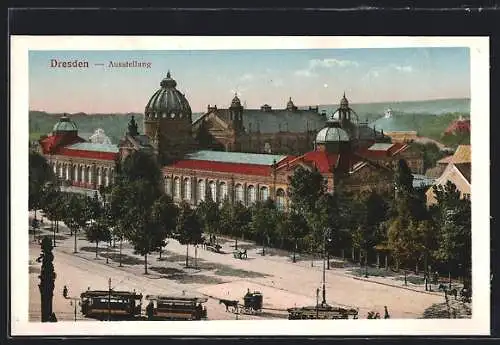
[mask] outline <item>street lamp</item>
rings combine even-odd
[[[322,294],[322,305],[326,305],[326,288],[325,284],[326,278],[326,246],[327,236],[330,241],[329,237],[331,232],[331,228],[327,228],[324,232],[323,251],[323,275]]]

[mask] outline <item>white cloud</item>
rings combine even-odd
[[[341,60],[330,58],[328,59],[315,59],[309,60],[309,67],[312,69],[319,67],[327,68],[338,67],[344,68],[345,67],[358,67],[359,63],[355,61],[347,60]]]
[[[413,67],[409,65],[407,66],[392,65],[392,67],[398,71],[402,72],[409,73],[413,72]]]
[[[317,75],[310,70],[312,69],[301,69],[303,70],[298,70],[293,73],[297,76],[306,77],[313,77]]]
[[[254,75],[249,73],[246,73],[240,77],[240,80],[243,81],[250,81],[256,78],[255,77]]]
[[[301,69],[294,72],[295,75],[305,77],[313,77],[318,75],[317,72],[318,69],[329,69],[337,67],[340,68],[354,67],[358,67],[359,63],[355,61],[349,60],[340,60],[332,58],[328,58],[326,59],[313,59],[309,60],[308,65],[305,69]]]

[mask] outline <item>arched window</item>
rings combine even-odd
[[[269,190],[267,186],[262,186],[260,189],[260,193],[261,199],[262,201],[266,201],[269,197]]]
[[[273,152],[272,151],[271,144],[269,142],[265,142],[264,148],[264,152],[269,154]]]
[[[244,203],[244,190],[242,185],[241,184],[237,184],[235,187],[235,192],[236,202],[240,202]]]
[[[276,197],[276,201],[277,209],[281,211],[284,211],[285,207],[285,191],[281,188],[277,190]]]
[[[256,202],[256,190],[254,186],[252,185],[251,185],[247,187],[247,196],[248,204],[250,205]]]
[[[85,168],[84,166],[80,166],[80,182],[85,182],[86,180]],[[107,179],[107,173],[106,175],[106,181]],[[107,181],[106,184],[107,186]]]
[[[206,193],[206,189],[205,182],[203,179],[199,179],[201,180],[198,180],[198,185],[197,183],[198,191],[198,201],[204,201],[205,199]]]
[[[186,200],[190,200],[191,196],[191,183],[190,178],[184,178],[184,199]]]
[[[92,183],[92,171],[91,167],[87,167],[86,170],[87,168],[87,174],[86,172],[87,178],[87,183]]]
[[[79,175],[78,172],[78,168],[79,170],[78,166],[75,165],[73,168],[74,172],[74,181],[77,182],[78,182]]]
[[[97,172],[98,184],[100,187],[102,184],[102,168],[98,167],[100,168],[97,168]]]
[[[214,181],[210,181],[209,185],[210,193],[212,200],[215,201],[217,200],[216,197],[217,196],[216,191],[216,183]]]
[[[68,164],[66,164],[66,180],[70,180],[70,165]]]
[[[174,197],[180,199],[181,195],[180,193],[181,185],[180,179],[179,177],[175,177],[174,180]]]
[[[220,182],[219,187],[219,191],[220,201],[222,202],[226,199],[227,195],[227,184],[224,182]]]
[[[167,176],[164,180],[165,185],[164,188],[166,194],[170,196],[172,195],[172,187],[171,183],[172,181],[171,177]]]
[[[63,178],[61,177],[63,177],[63,165],[61,164],[59,164],[59,177]]]
[[[107,169],[105,171],[105,185],[108,186],[109,186],[110,182],[110,171],[111,170]]]

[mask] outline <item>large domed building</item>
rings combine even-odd
[[[144,117],[144,134],[148,137],[159,157],[161,162],[169,162],[181,158],[185,154],[194,149],[194,142],[192,134],[192,111],[186,96],[176,89],[177,83],[171,76],[170,70],[160,84],[160,88],[152,95],[145,108]]]
[[[371,136],[363,136],[363,125],[357,123],[357,116],[344,95],[337,110],[325,119],[316,109],[298,110],[290,98],[284,110],[273,110],[268,104],[257,110],[245,109],[238,95],[234,95],[227,109],[219,109],[215,106],[210,106],[207,112],[193,122],[191,109],[188,100],[177,88],[177,83],[168,72],[160,84],[160,88],[154,92],[146,104],[144,120],[144,134],[139,133],[135,119],[131,117],[126,133],[118,145],[101,142],[88,142],[79,137],[76,125],[66,115],[55,125],[52,133],[40,140],[40,149],[65,185],[91,191],[112,183],[115,161],[123,158],[135,151],[146,151],[154,155],[162,165],[164,189],[177,202],[185,201],[195,206],[209,195],[216,201],[221,202],[226,199],[248,206],[259,200],[274,199],[279,209],[288,209],[289,179],[298,168],[317,169],[327,181],[328,190],[333,192],[339,183],[353,191],[376,190],[390,192],[393,188],[393,164],[410,152],[408,145],[376,142],[376,131],[370,130]],[[288,139],[290,152],[278,149],[286,146]]]

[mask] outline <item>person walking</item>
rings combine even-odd
[[[390,317],[389,313],[388,312],[387,306],[384,306],[384,319],[389,319]]]
[[[64,298],[68,298],[68,289],[66,285],[65,285],[63,289],[63,296]]]

